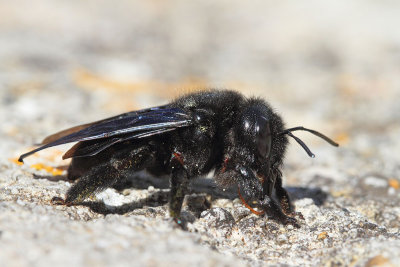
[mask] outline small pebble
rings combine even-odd
[[[150,192],[154,192],[155,191],[155,187],[153,186],[149,186],[147,190]]]
[[[277,239],[278,243],[281,244],[287,243],[288,240],[286,235],[282,234],[278,236]]]

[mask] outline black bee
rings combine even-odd
[[[65,198],[62,202],[67,205],[78,204],[95,192],[111,186],[130,173],[145,169],[156,175],[169,174],[171,186],[169,208],[171,217],[179,223],[182,204],[190,180],[214,170],[216,183],[222,186],[237,185],[239,197],[247,208],[257,214],[266,214],[283,224],[291,224],[298,227],[297,221],[294,217],[295,213],[287,192],[282,186],[282,177],[281,168],[289,136],[295,139],[305,150],[309,156],[315,157],[304,143],[291,132],[300,130],[310,132],[322,138],[332,145],[339,146],[335,142],[318,132],[302,127],[285,129],[281,117],[261,98],[246,98],[237,92],[212,90],[185,95],[167,105],[130,112],[96,122],[74,127],[57,133],[44,139],[41,147],[20,156],[19,161],[32,154],[43,149],[72,142],[79,142],[63,155],[63,159],[72,158],[68,171],[68,178],[72,180],[79,179],[68,191]],[[274,188],[278,202],[271,198]]]

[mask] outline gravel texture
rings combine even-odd
[[[251,4],[243,1],[79,1],[0,1],[0,151],[0,262],[2,266],[265,266],[400,266],[400,124],[400,33],[400,4],[395,1],[255,1]],[[88,200],[85,206],[68,207],[52,205],[51,198],[64,194],[71,185],[65,176],[66,161],[60,159],[68,145],[47,150],[26,159],[25,165],[18,165],[14,160],[47,135],[70,126],[99,119],[130,110],[166,103],[169,99],[190,90],[209,87],[237,89],[245,94],[264,97],[282,114],[288,126],[301,125],[320,130],[339,142],[341,146],[336,149],[306,133],[298,133],[316,155],[315,159],[309,158],[297,144],[292,142],[285,161],[284,180],[298,211],[304,215],[300,229],[281,225],[267,218],[254,215],[242,205],[234,192],[217,189],[211,179],[204,177],[194,181],[184,205],[183,217],[188,223],[186,232],[174,226],[167,215],[168,179],[151,177],[145,173],[140,173]]]

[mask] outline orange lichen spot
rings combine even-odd
[[[175,98],[186,94],[203,91],[207,88],[208,88],[208,82],[203,79],[198,78],[194,77],[188,78],[178,82],[166,84],[163,85],[163,90],[161,90],[156,94],[158,95],[162,94],[162,96],[169,99],[171,98]]]
[[[129,81],[123,81],[109,77],[103,76],[83,68],[78,68],[73,74],[74,80],[77,85],[85,89],[92,90],[99,90],[108,91],[114,93],[127,93],[131,94],[132,92],[150,94],[168,98],[175,97],[195,91],[201,91],[198,89],[206,88],[208,84],[205,80],[195,77],[189,77],[183,81],[168,83],[164,83],[160,81],[153,80]]]
[[[43,163],[37,163],[39,164],[34,164],[30,166],[32,168],[38,170],[44,170],[49,173],[55,176],[61,175],[63,174],[63,170],[58,168],[56,168],[42,164]]]
[[[348,73],[344,73],[346,74],[341,74],[338,78],[337,82],[337,86],[339,90],[340,96],[349,101],[350,99],[348,98],[351,98],[359,94],[359,81],[356,80],[354,76]]]
[[[159,101],[158,103],[166,102],[166,100],[175,98],[188,93],[195,92],[208,87],[209,83],[203,79],[195,77],[188,77],[182,81],[172,82],[164,82],[156,80],[146,80],[142,79],[138,80],[123,80],[110,76],[105,75],[85,68],[78,68],[72,73],[73,79],[77,86],[85,90],[94,91],[100,91],[109,95],[108,100],[104,103],[104,108],[109,111],[115,112],[119,112],[143,108],[143,103],[140,99],[165,99],[165,101]],[[134,99],[139,99],[138,102]]]
[[[400,184],[399,181],[393,178],[390,178],[388,181],[389,186],[395,188],[393,189],[398,189],[400,188]]]
[[[346,133],[340,133],[336,135],[333,139],[341,145],[348,143],[350,139],[349,135]]]
[[[83,68],[75,70],[74,75],[74,80],[77,85],[85,89],[92,90],[106,90],[114,92],[144,92],[149,88],[148,82],[126,82],[120,81],[107,77],[105,77],[90,71]]]
[[[15,136],[20,132],[18,128],[14,126],[7,126],[9,127],[4,127],[3,132],[4,130],[4,133],[8,135],[13,137],[14,136]]]
[[[395,266],[389,263],[391,262],[385,257],[381,255],[378,255],[368,260],[365,266],[371,267],[376,266]]]
[[[54,168],[52,172],[50,173],[54,176],[58,176],[63,175],[64,171],[62,169]]]
[[[47,161],[55,162],[61,159],[64,152],[61,150],[54,148],[50,148],[50,149],[43,151],[38,152],[40,153],[35,153],[29,156],[29,158],[38,158],[43,159]],[[38,147],[29,147],[24,150],[25,151],[30,151],[35,149]],[[56,139],[54,139],[50,141],[54,141]]]
[[[52,149],[53,150],[49,151],[51,153],[46,154],[42,154],[41,157],[46,159],[50,161],[55,161],[61,158],[64,153],[64,152],[60,150]]]
[[[51,167],[45,165],[41,163],[37,163],[39,164],[34,164],[30,166],[32,168],[38,170],[45,170],[49,172]]]
[[[23,162],[18,161],[18,158],[9,158],[8,160],[18,165],[23,165]]]
[[[323,233],[322,231],[319,235],[318,233],[317,240],[323,240],[327,238],[328,237],[330,236],[328,234],[325,230]]]
[[[344,189],[336,191],[331,192],[331,195],[334,197],[346,197],[352,194],[353,190],[349,188],[344,188]]]

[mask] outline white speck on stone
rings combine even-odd
[[[77,211],[77,214],[81,215],[85,213],[83,209],[77,209],[76,213]]]
[[[367,185],[375,187],[386,187],[388,186],[388,182],[385,180],[384,179],[373,176],[369,176],[364,179],[364,183]]]
[[[148,189],[149,192],[154,192],[155,189],[154,186],[149,186]]]
[[[101,249],[105,249],[109,246],[109,242],[105,240],[99,240],[95,245],[96,248]]]
[[[19,193],[18,189],[16,188],[12,188],[11,190],[11,194],[16,195]]]
[[[115,206],[119,206],[124,204],[128,202],[126,198],[122,195],[116,192],[114,189],[109,188],[97,194],[96,195],[96,196],[98,199],[103,201],[106,205]]]
[[[204,211],[202,211],[200,215],[201,218],[203,218],[207,215],[208,211],[206,210]]]
[[[353,228],[354,229],[350,229],[348,232],[349,236],[352,238],[356,238],[358,234],[358,230]]]
[[[288,240],[286,235],[282,234],[278,236],[277,239],[278,243],[281,244],[287,243]]]
[[[309,206],[314,204],[314,201],[310,198],[306,198],[296,201],[296,207],[304,207]]]
[[[318,176],[320,180],[321,179],[331,179],[337,182],[343,181],[345,180],[347,176],[346,175],[335,168],[329,168],[318,166],[312,166],[306,170],[301,174],[304,178],[302,179],[305,179],[310,180]]]
[[[20,199],[18,198],[16,202],[17,202],[17,204],[21,206],[25,206],[25,202],[24,202]]]
[[[396,194],[396,190],[392,187],[389,187],[388,190],[388,195],[394,196]]]

